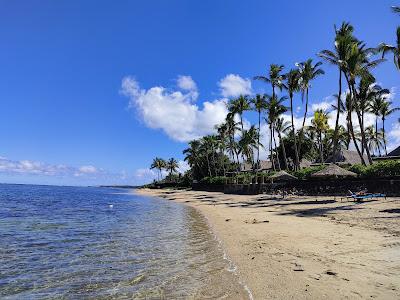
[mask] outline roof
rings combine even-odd
[[[308,160],[303,158],[300,162],[300,168],[306,168],[311,166],[311,162]]]
[[[295,180],[298,179],[294,176],[290,174],[285,171],[282,170],[269,177],[275,181],[286,181]]]
[[[253,168],[252,164],[248,163],[241,163],[240,166],[240,171],[244,172],[248,171],[252,171],[253,169]]]
[[[260,160],[260,166],[259,170],[267,170],[272,169],[272,162],[270,161]]]
[[[272,163],[273,162],[269,161],[260,160],[260,168],[257,170],[261,171],[264,170],[268,170],[272,169]],[[244,172],[253,171],[253,167],[252,164],[246,162],[240,164],[240,171]]]
[[[340,167],[335,164],[331,164],[329,165],[323,169],[311,175],[311,177],[324,177],[322,178],[329,177],[355,177],[358,175],[357,174],[347,170]]]
[[[342,149],[334,154],[327,158],[325,162],[329,163],[333,163],[335,160],[335,163],[346,165],[347,164],[349,165],[362,164],[361,158],[358,154],[358,152],[354,151],[346,150]],[[369,163],[368,158],[364,153],[364,158],[365,162],[368,166]]]
[[[400,146],[398,147],[389,153],[387,156],[400,156]]]

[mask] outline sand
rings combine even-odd
[[[248,286],[254,299],[400,299],[400,198],[377,199],[363,203],[356,203],[343,199],[331,197],[312,197],[294,196],[284,199],[270,195],[246,196],[194,191],[162,190],[141,189],[139,193],[151,196],[156,196],[186,204],[198,209],[208,220],[213,230],[222,242],[225,250],[237,267],[240,280]]]

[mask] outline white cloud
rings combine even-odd
[[[242,95],[248,95],[252,93],[251,83],[250,79],[246,78],[242,78],[241,76],[233,74],[228,74],[227,76],[220,80],[218,84],[220,88],[221,93],[223,97],[236,97]]]
[[[392,126],[392,127],[388,134],[389,141],[388,146],[388,152],[392,151],[394,149],[400,145],[400,123],[394,123]]]
[[[169,91],[165,88],[160,86],[153,87],[147,90],[141,89],[138,82],[132,77],[128,76],[122,80],[121,92],[130,98],[129,106],[136,109],[142,121],[150,128],[163,130],[168,136],[177,141],[186,142],[214,132],[215,132],[214,126],[223,122],[227,113],[226,103],[226,99],[222,99],[203,102],[203,108],[192,102],[197,100],[197,91],[193,90],[195,84],[189,76],[178,78],[178,85],[180,88],[185,87],[183,91]]]
[[[61,164],[57,165],[47,164],[42,162],[27,160],[22,160],[18,161],[12,160],[2,157],[0,157],[0,173],[15,174],[35,175],[52,176],[62,176],[60,177],[69,176],[93,176],[105,174],[104,171],[93,166],[82,166],[77,168]]]
[[[83,166],[79,168],[79,172],[81,173],[88,174],[94,174],[98,172],[98,169],[95,167],[91,165],[87,165],[89,166]]]
[[[180,75],[177,80],[177,84],[180,89],[190,91],[195,91],[197,90],[197,86],[191,76],[186,76]]]
[[[321,102],[312,104],[312,111],[315,111],[321,109],[324,111],[327,111],[331,109],[333,104],[335,104],[335,102],[334,101],[330,101],[327,99]]]

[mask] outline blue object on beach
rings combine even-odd
[[[382,197],[386,198],[386,195],[384,194],[378,193],[376,194],[369,194],[361,195],[353,194],[349,196],[350,199],[350,197],[357,200],[359,200],[373,198],[378,198]]]

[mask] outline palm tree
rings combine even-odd
[[[167,161],[166,166],[166,170],[169,171],[169,176],[171,177],[172,174],[176,173],[179,166],[178,165],[178,161],[176,159],[172,158],[171,158]]]
[[[380,113],[382,120],[382,130],[384,146],[386,157],[387,155],[387,148],[385,134],[385,122],[386,118],[394,112],[400,110],[400,108],[398,107],[392,108],[392,102],[390,101],[385,101],[382,105]]]
[[[311,122],[312,124],[312,129],[314,129],[317,134],[317,136],[319,147],[320,157],[321,163],[324,163],[324,158],[323,154],[324,150],[323,145],[323,140],[322,135],[329,129],[327,112],[325,112],[321,109],[314,111],[314,117]]]
[[[273,154],[273,141],[275,145],[276,148],[275,131],[275,125],[276,121],[282,113],[286,112],[287,108],[283,105],[283,103],[287,98],[286,96],[278,98],[277,96],[271,96],[267,95],[268,100],[267,103],[266,110],[267,114],[267,118],[266,121],[270,128],[270,154],[273,167],[275,170],[275,164]],[[278,168],[280,169],[279,157],[277,160],[278,164]],[[276,152],[276,153],[278,157],[278,152]]]
[[[383,43],[381,43],[378,47],[378,51],[382,52],[382,58],[384,58],[384,57],[387,52],[392,52],[393,56],[394,63],[397,69],[400,70],[400,25],[396,30],[396,44],[395,46]],[[400,7],[392,6],[392,11],[395,13],[400,14]]]
[[[255,98],[252,100],[253,106],[254,104],[254,109],[258,114],[258,136],[257,159],[257,164],[261,163],[260,162],[259,157],[260,151],[259,147],[260,143],[260,139],[261,131],[260,133],[261,125],[261,114],[267,107],[266,95],[263,95],[257,94]]]
[[[285,75],[280,73],[284,70],[284,65],[281,65],[271,64],[269,70],[269,76],[255,76],[254,79],[256,80],[260,80],[269,83],[271,83],[272,89],[272,95],[274,96],[276,95],[275,90],[276,87],[280,89],[284,88],[284,83]]]
[[[383,106],[385,102],[385,98],[389,93],[390,92],[386,89],[378,89],[374,95],[374,96],[370,103],[369,108],[369,112],[370,112],[375,115],[375,133],[378,135],[378,120],[380,116],[381,118],[381,113]],[[377,149],[379,153],[379,156],[381,156],[381,150],[380,152],[381,147],[378,147]],[[377,137],[376,135],[375,139],[378,140],[378,136]]]
[[[367,78],[374,78],[369,71],[383,61],[384,59],[370,60],[370,55],[374,53],[375,50],[371,48],[366,48],[365,43],[358,41],[359,42],[354,42],[350,49],[349,53],[346,58],[344,74],[351,94],[352,94],[351,102],[350,106],[351,110],[354,108],[356,112],[357,118],[360,125],[361,141],[367,155],[369,163],[373,163],[365,137],[365,133],[362,124],[362,119],[361,112],[359,108],[360,100],[359,94],[355,86],[357,78],[362,78],[364,81]],[[361,151],[360,151],[353,135],[353,139],[358,153],[364,164],[365,162]],[[353,121],[350,118],[351,126]]]
[[[292,134],[294,138],[295,163],[295,169],[299,169],[300,167],[299,156],[296,137],[294,123],[293,103],[293,99],[294,93],[299,91],[300,89],[299,81],[300,77],[299,71],[294,69],[291,69],[286,75],[286,88],[287,88],[290,100],[291,121],[292,129]]]
[[[354,42],[354,38],[352,35],[354,30],[353,26],[348,23],[343,22],[340,28],[338,29],[334,26],[335,32],[334,50],[325,50],[321,51],[318,55],[325,60],[331,64],[337,66],[339,71],[339,90],[337,98],[337,108],[341,107],[342,99],[341,101],[342,93],[342,75],[344,71],[344,63],[348,54],[350,45]],[[337,109],[336,117],[334,134],[333,139],[333,153],[336,153],[337,149],[338,139],[338,133],[340,113],[341,113],[340,109]]]
[[[199,140],[194,140],[187,143],[189,144],[189,148],[183,150],[183,154],[185,155],[184,160],[188,162],[189,166],[193,169],[196,169],[201,170],[201,159],[200,148],[201,144]]]
[[[155,158],[154,158],[150,168],[153,169],[157,169],[158,171],[158,182],[161,178],[161,174],[162,170],[166,168],[167,165],[165,160],[161,158],[157,157]]]
[[[237,98],[233,100],[231,100],[228,104],[228,111],[234,114],[239,114],[241,127],[243,133],[244,128],[243,121],[243,112],[251,109],[250,101],[247,96],[242,95]]]
[[[283,139],[282,138],[282,134],[286,134],[290,128],[290,124],[289,122],[284,120],[284,118],[278,118],[275,123],[275,130],[277,131],[280,144],[282,146],[283,162],[284,160],[285,169],[288,169],[288,165],[287,160],[286,151]]]
[[[255,164],[254,163],[254,149],[258,148],[259,144],[258,139],[258,134],[257,130],[254,125],[252,125],[249,130],[245,130],[241,138],[238,143],[240,148],[241,152],[248,162],[252,164],[252,165],[254,169]]]
[[[299,153],[301,150],[302,135],[308,111],[309,95],[309,90],[311,86],[311,81],[315,79],[319,76],[325,74],[323,70],[318,67],[323,63],[318,61],[314,66],[311,58],[307,60],[308,61],[297,64],[300,74],[300,79],[299,81],[302,92],[302,101],[304,98],[304,94],[306,97],[305,110],[303,120],[302,127],[300,131],[299,140]]]
[[[379,154],[380,157],[381,155],[380,149],[383,148],[384,142],[383,135],[381,131],[375,131],[373,124],[365,129],[366,137],[368,141],[368,145],[369,149],[372,153],[377,153],[374,151],[378,150]]]
[[[235,161],[235,157],[236,155],[238,167],[240,163],[239,161],[238,150],[237,145],[235,141],[235,135],[236,131],[240,129],[237,125],[238,125],[234,118],[235,115],[232,113],[228,113],[226,117],[225,121],[227,128],[226,127],[228,138],[229,136],[229,144],[228,142],[227,148],[233,159],[233,161]]]

